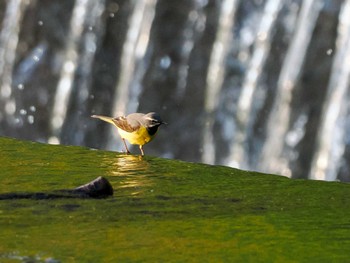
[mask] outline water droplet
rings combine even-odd
[[[27,119],[29,124],[33,124],[34,122],[34,116],[32,115],[28,115]]]
[[[18,124],[22,126],[23,124],[22,119],[20,118],[15,118],[14,121],[14,123],[18,125]]]
[[[36,111],[36,107],[33,105],[29,107],[29,108],[31,112],[35,112]]]
[[[27,113],[28,112],[24,109],[20,109],[19,113],[21,114],[19,115],[26,115]]]
[[[161,68],[165,69],[169,68],[169,67],[171,64],[171,60],[169,56],[165,56],[161,58],[160,63]]]
[[[326,53],[327,55],[331,55],[333,52],[333,50],[332,49],[328,49]]]
[[[43,21],[39,20],[38,23],[39,26],[42,26],[43,25]]]
[[[24,89],[24,85],[22,84],[18,84],[17,88],[20,90],[23,90]]]

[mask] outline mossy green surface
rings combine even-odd
[[[301,180],[292,180],[284,177],[244,171],[226,167],[189,163],[146,156],[142,157],[70,146],[54,146],[0,137],[0,194],[15,192],[38,192],[72,188],[88,182],[99,176],[105,176],[114,187],[114,196],[106,199],[51,199],[45,200],[23,199],[0,200],[0,262],[350,262],[350,185],[344,183]]]

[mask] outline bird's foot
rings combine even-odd
[[[127,150],[127,151],[122,150],[121,152],[124,154],[129,155],[131,154],[131,152]]]

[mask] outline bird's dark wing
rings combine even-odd
[[[139,129],[140,128],[140,124],[138,123],[130,123],[128,122],[126,117],[122,116],[114,118],[113,117],[113,121],[116,126],[121,129],[128,132],[133,132]]]

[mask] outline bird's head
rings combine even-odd
[[[150,128],[154,127],[158,127],[163,124],[168,124],[161,120],[161,118],[158,113],[153,112],[149,112],[151,113],[147,113],[144,117],[145,122],[145,126]]]

